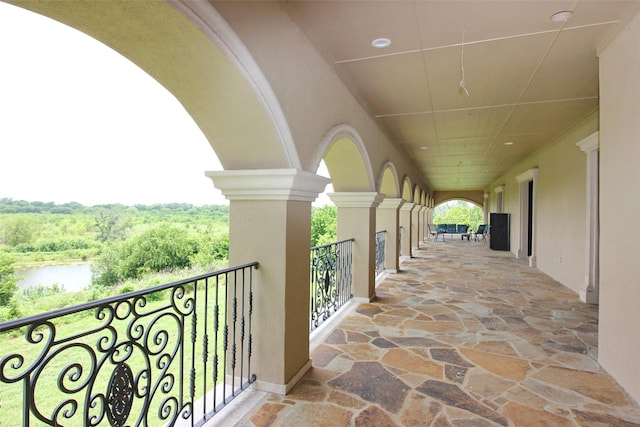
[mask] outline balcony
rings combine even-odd
[[[574,293],[510,254],[491,251],[482,241],[428,241],[402,262],[400,272],[385,275],[376,290],[376,302],[348,305],[314,331],[311,345],[313,367],[286,396],[250,390],[251,335],[261,333],[255,324],[251,330],[253,264],[166,285],[134,295],[121,296],[78,309],[49,313],[34,319],[2,325],[4,330],[27,326],[26,338],[37,351],[3,354],[0,364],[3,388],[24,396],[29,405],[22,408],[22,425],[53,418],[60,425],[71,425],[83,418],[91,420],[88,425],[236,425],[257,426],[280,425],[528,425],[534,419],[545,425],[635,425],[640,423],[640,408],[597,363],[598,315],[596,306],[582,304]],[[65,325],[54,327],[61,318],[82,311],[88,312],[86,333],[72,338],[64,334]],[[45,390],[63,390],[67,397],[43,410],[38,401]],[[60,372],[51,383],[40,380],[40,373],[55,368]],[[149,362],[147,369],[126,369],[139,357]],[[133,395],[118,392],[127,381],[135,385]],[[164,317],[175,321],[175,333],[159,323]],[[227,385],[212,391],[214,380],[227,377]],[[236,308],[223,315],[216,306],[225,299],[224,306]],[[160,293],[170,302],[156,307]],[[139,341],[151,344],[140,350]],[[97,320],[100,327],[88,326]]]
[[[640,421],[640,408],[596,362],[598,339],[598,312],[596,306],[582,304],[574,293],[510,254],[490,251],[484,242],[421,242],[421,249],[414,252],[415,257],[404,261],[400,272],[387,275],[377,288],[377,302],[359,305],[321,342],[312,345],[313,367],[287,396],[256,394],[250,403],[236,407],[234,415],[220,421],[246,426],[442,425],[468,426],[519,425],[587,426],[594,425],[637,425]]]

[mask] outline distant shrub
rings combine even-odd
[[[52,286],[48,286],[40,285],[23,289],[21,291],[22,299],[28,299],[34,301],[38,300],[42,298],[63,293],[65,293],[64,285],[60,285],[55,282]]]
[[[21,243],[15,246],[15,251],[22,253],[40,252],[47,253],[60,252],[72,250],[82,250],[94,248],[98,245],[97,243],[85,238],[73,237],[64,237],[60,238],[43,238],[39,239],[35,242]]]
[[[38,232],[38,227],[32,219],[22,216],[17,216],[4,221],[4,236],[6,243],[10,246],[17,246],[21,244],[26,244],[30,243],[35,239]]]
[[[148,230],[123,242],[113,243],[106,247],[93,267],[93,283],[102,286],[112,286],[127,279],[136,279],[147,273],[169,271],[191,267],[192,258],[197,251],[197,241],[191,237],[185,229],[165,224]]]
[[[8,305],[17,289],[17,280],[14,275],[13,259],[4,254],[0,254],[0,306],[4,306]]]
[[[229,235],[228,231],[222,232],[215,232],[208,230],[201,235],[197,241],[197,250],[193,255],[191,262],[192,265],[207,268],[217,265],[223,260],[228,259],[229,247]]]
[[[123,294],[134,291],[134,286],[131,284],[125,284],[121,286],[120,285],[119,292],[121,294]]]

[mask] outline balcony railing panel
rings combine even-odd
[[[310,330],[313,331],[352,298],[351,286],[352,278],[352,246],[353,238],[311,248],[311,288],[310,309],[311,315]]]
[[[377,231],[376,234],[375,259],[375,273],[376,277],[384,272],[385,250],[386,231]]]
[[[143,290],[128,293],[52,312],[0,324],[0,420],[11,419],[21,425],[84,426],[160,426],[177,424],[200,426],[256,379],[251,372],[253,270],[259,264],[251,263]]]

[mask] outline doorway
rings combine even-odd
[[[535,199],[536,181],[538,170],[537,168],[533,168],[516,177],[520,185],[520,231],[519,246],[516,256],[521,259],[526,258],[529,262],[529,266],[536,267],[535,240]]]

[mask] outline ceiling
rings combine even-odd
[[[597,48],[624,22],[637,11],[638,1],[442,1],[293,1],[281,3],[287,12],[335,70],[338,75],[393,142],[402,148],[415,162],[432,190],[482,190],[515,163],[537,150],[598,109],[598,69]],[[551,14],[565,10],[573,11],[573,16],[566,22],[550,21]],[[381,49],[372,47],[372,40],[381,37],[390,38],[391,45]]]

